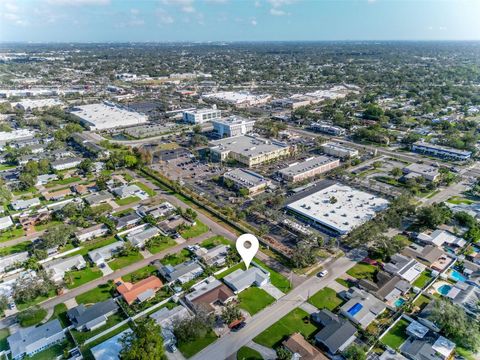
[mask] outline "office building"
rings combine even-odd
[[[358,150],[338,144],[339,143],[326,143],[321,146],[323,152],[326,154],[334,156],[345,159],[346,158],[353,158],[358,156],[359,154]]]
[[[214,131],[217,133],[220,138],[236,136],[240,135],[244,135],[250,132],[254,129],[255,120],[246,119],[242,117],[236,116],[231,116],[229,117],[212,121],[214,127]]]
[[[452,160],[465,161],[471,158],[472,152],[470,151],[460,150],[448,147],[432,144],[421,141],[416,141],[412,146],[412,151],[430,156],[448,159]]]
[[[246,189],[250,195],[256,194],[263,191],[269,185],[270,181],[261,175],[251,171],[238,168],[228,172],[223,175],[223,178],[232,181],[237,189]]]
[[[316,157],[312,157],[300,162],[298,162],[291,164],[287,167],[278,171],[283,180],[290,182],[297,182],[305,180],[321,174],[340,166],[340,159],[327,156],[318,156]]]
[[[187,111],[183,111],[183,121],[188,123],[195,124],[202,124],[206,122],[210,122],[215,120],[219,120],[221,117],[221,111],[214,108],[212,109],[199,109]]]

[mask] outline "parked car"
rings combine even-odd
[[[325,277],[328,273],[328,270],[324,270],[320,271],[318,274],[317,272],[317,276],[321,278]]]

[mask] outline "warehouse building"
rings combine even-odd
[[[341,184],[334,184],[316,192],[306,196],[287,205],[287,211],[293,214],[299,218],[333,235],[345,235],[355,228],[375,217],[377,213],[387,208],[389,202],[385,199],[376,196]]]
[[[221,111],[214,108],[212,109],[199,109],[188,111],[183,112],[183,121],[188,123],[197,124],[201,124],[212,121],[221,119]]]
[[[210,151],[213,159],[217,161],[224,161],[228,158],[233,159],[249,167],[257,165],[286,156],[290,155],[291,151],[290,146],[282,142],[257,137],[248,135],[241,135],[210,142]]]
[[[471,158],[472,152],[470,151],[460,150],[448,147],[432,144],[421,141],[416,141],[412,146],[412,151],[415,152],[420,153],[431,156],[448,159],[455,160],[463,161],[467,160]]]
[[[255,120],[246,119],[242,117],[236,116],[232,116],[227,118],[212,121],[214,127],[214,131],[217,133],[220,138],[236,136],[240,135],[244,135],[252,131],[253,131]]]
[[[311,129],[315,131],[325,133],[331,135],[338,136],[342,136],[346,133],[345,129],[338,127],[326,124],[320,123],[312,123],[310,126]]]
[[[320,146],[322,147],[322,151],[326,154],[334,156],[341,158],[353,158],[358,156],[359,154],[358,150],[335,143],[327,143]]]
[[[340,164],[340,159],[327,156],[318,156],[309,158],[301,162],[294,163],[285,168],[278,171],[283,180],[290,182],[297,182],[305,180],[326,172],[339,166]]]
[[[271,95],[255,95],[248,92],[243,92],[223,91],[225,92],[220,92],[203,95],[203,99],[207,101],[219,102],[240,107],[244,107],[260,105],[267,103],[271,99]]]
[[[120,127],[125,127],[147,123],[148,119],[146,115],[136,112],[126,107],[109,102],[106,102],[98,104],[93,104],[78,106],[71,109],[70,113],[78,117],[82,123],[88,126],[92,130],[101,130]]]
[[[252,171],[241,169],[235,169],[228,172],[223,175],[224,179],[231,180],[234,184],[236,188],[241,189],[247,189],[250,195],[256,194],[263,191],[267,187],[270,182],[265,178],[263,176]]]

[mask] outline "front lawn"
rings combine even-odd
[[[185,343],[180,342],[177,344],[178,348],[187,359],[191,357],[218,339],[216,335],[211,329],[204,337]]]
[[[108,284],[103,284],[89,291],[79,295],[75,299],[78,304],[92,304],[103,301],[107,300],[112,297],[112,290],[113,292],[112,285]]]
[[[0,232],[0,242],[4,242],[18,238],[26,234],[22,227],[18,228],[14,227],[13,228]]]
[[[72,289],[94,280],[98,278],[102,277],[102,271],[95,266],[93,267],[89,267],[80,270],[70,271],[65,274],[64,280],[67,288]]]
[[[38,304],[46,300],[55,296],[56,296],[56,292],[53,288],[52,290],[50,290],[48,294],[44,296],[39,296],[27,302],[16,302],[17,307],[19,310],[23,310],[29,308],[30,306]]]
[[[239,307],[247,311],[252,316],[274,302],[276,298],[274,298],[264,290],[260,288],[256,287],[251,287],[241,292],[238,296]]]
[[[168,237],[158,237],[153,240],[147,242],[147,249],[150,253],[155,254],[174,246],[178,244],[172,238]]]
[[[117,241],[116,237],[110,236],[112,237],[105,238],[103,237],[94,239],[87,241],[84,242],[80,244],[81,249],[77,251],[71,253],[67,255],[68,257],[77,255],[81,255],[84,256],[88,254],[88,252],[113,243]]]
[[[138,252],[131,254],[127,256],[121,256],[116,258],[108,263],[109,267],[113,270],[117,270],[127,266],[143,259],[143,256]]]
[[[40,307],[36,306],[37,307],[32,307],[18,314],[18,320],[21,327],[29,327],[38,324],[45,318],[47,314],[46,310]]]
[[[253,340],[259,344],[271,348],[273,348],[280,345],[282,341],[295,332],[299,332],[307,339],[311,338],[319,329],[309,321],[309,314],[300,308],[296,308],[257,336]]]
[[[115,202],[116,203],[120,206],[128,205],[136,202],[140,201],[140,198],[136,196],[132,196],[128,197],[120,199],[116,199]]]
[[[377,267],[369,264],[359,263],[356,264],[356,265],[347,271],[347,274],[357,279],[365,279],[372,280],[374,279],[374,275],[377,270]]]
[[[266,270],[270,273],[270,282],[276,287],[280,290],[285,293],[288,293],[291,289],[291,284],[289,280],[284,276],[276,271],[267,266],[265,263],[260,260],[256,258],[254,260],[255,264],[256,263]]]
[[[49,221],[43,224],[35,225],[34,227],[36,231],[41,231],[46,230],[59,225],[64,223],[60,221]]]
[[[327,309],[331,311],[335,309],[343,303],[343,301],[333,289],[325,287],[309,298],[308,302],[316,307],[320,310],[323,309]]]
[[[139,181],[134,183],[136,185],[151,197],[155,196],[156,194],[156,192],[148,186],[145,184]]]
[[[8,328],[2,328],[4,329],[0,329],[0,352],[8,349],[8,344],[7,339],[10,334]]]
[[[407,340],[408,336],[406,333],[406,329],[410,323],[402,317],[395,325],[380,341],[384,344],[392,348],[393,349],[398,350],[403,343]]]
[[[69,322],[67,316],[67,311],[68,311],[67,307],[64,303],[60,303],[60,304],[55,305],[53,314],[52,315],[48,321],[51,321],[55,319],[58,319],[64,328],[68,326]]]
[[[182,249],[179,253],[171,254],[164,257],[160,262],[164,265],[168,265],[175,266],[186,261],[191,260],[190,252],[186,249]]]
[[[155,266],[151,265],[148,265],[144,267],[126,275],[122,277],[123,280],[127,282],[136,282],[155,274],[157,270]]]
[[[106,324],[94,330],[88,331],[79,331],[72,329],[71,332],[72,335],[79,344],[83,344],[86,340],[110,328],[124,320],[124,317],[119,312],[108,317]]]
[[[432,278],[431,277],[431,272],[428,270],[424,270],[420,275],[412,284],[413,286],[418,288],[423,289]]]
[[[205,240],[199,244],[200,246],[206,248],[206,249],[210,249],[221,244],[226,245],[231,245],[231,242],[223,236],[218,235],[209,238]]]
[[[81,178],[79,177],[68,177],[70,178],[61,179],[52,181],[44,185],[45,188],[51,188],[60,185],[67,185],[76,182],[81,181]]]
[[[237,360],[263,360],[263,358],[261,354],[255,350],[250,348],[246,346],[242,346],[237,353]]]
[[[198,220],[196,220],[196,224],[184,230],[181,230],[180,233],[183,238],[188,239],[197,237],[209,231],[209,227]]]

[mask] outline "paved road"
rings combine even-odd
[[[202,360],[225,359],[234,354],[243,346],[247,345],[252,339],[281,318],[300,305],[309,297],[328,285],[354,265],[356,263],[346,257],[342,257],[326,266],[330,273],[326,277],[321,279],[316,277],[309,278],[282,298],[273,304],[251,318],[246,327],[236,333],[232,332],[224,336],[191,358],[191,360]]]

